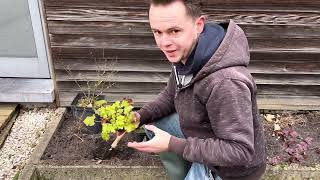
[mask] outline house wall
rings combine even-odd
[[[58,90],[58,100],[61,106],[69,105],[76,93],[82,91],[78,86],[85,87],[87,81],[96,82],[104,78],[97,76],[97,72],[104,73],[104,77],[108,76],[109,81],[116,83],[110,88],[106,89],[102,92],[109,96],[111,101],[128,97],[134,99],[136,105],[140,106],[153,99],[165,85],[170,73],[170,65],[156,46],[149,28],[147,17],[147,5],[144,0],[131,1],[127,0],[110,0],[106,1],[96,0],[45,0],[45,5],[51,48],[55,70]],[[251,57],[250,70],[255,79],[258,86],[258,101],[260,109],[320,109],[320,1],[308,0],[266,0],[262,2],[254,0],[203,0],[203,10],[208,16],[209,22],[220,22],[232,19],[243,28],[249,40]],[[114,64],[110,67],[104,67],[105,62]],[[116,71],[113,76],[109,76],[109,71]],[[116,63],[111,62],[116,59]]]

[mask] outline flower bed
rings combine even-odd
[[[109,142],[103,142],[99,134],[88,134],[84,131],[83,124],[72,118],[67,111],[60,121],[52,121],[50,127],[30,162],[20,177],[22,179],[42,178],[53,179],[158,179],[167,179],[164,170],[157,155],[138,152],[126,146],[126,142],[135,140],[140,141],[144,138],[139,135],[134,133],[125,137],[119,144],[116,151],[109,153],[105,153],[110,145]],[[320,113],[318,112],[304,114],[283,114],[275,116],[265,116],[264,125],[267,142],[268,160],[268,164],[267,171],[263,179],[320,179],[318,147],[319,147],[319,121]],[[295,150],[302,141],[307,144],[304,151]],[[301,153],[304,159],[294,157],[294,153]],[[281,157],[278,161],[274,161],[276,157]],[[295,149],[288,152],[288,148]],[[288,143],[289,139],[295,142]],[[290,165],[291,161],[295,163]]]

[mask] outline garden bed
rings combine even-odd
[[[28,165],[21,174],[20,179],[106,179],[165,179],[165,173],[158,156],[154,154],[150,154],[139,152],[127,147],[127,142],[132,141],[142,141],[144,137],[137,133],[132,133],[125,136],[118,145],[118,147],[109,153],[103,153],[109,151],[110,142],[104,142],[101,138],[100,134],[91,134],[86,129],[83,123],[78,121],[72,117],[70,111],[66,111],[65,115],[58,121],[53,122],[49,125],[48,130],[43,138],[41,146],[38,147]]]
[[[112,135],[109,141],[104,141],[101,137],[100,133],[96,134],[90,133],[84,123],[80,122],[72,116],[66,115],[62,124],[57,133],[53,136],[42,157],[41,160],[50,164],[65,165],[86,165],[87,163],[92,164],[93,161],[97,164],[105,164],[119,166],[132,166],[136,165],[145,166],[158,166],[162,163],[159,160],[158,155],[139,152],[131,148],[127,148],[127,143],[135,141],[140,142],[146,139],[144,133],[133,133],[127,134],[121,140],[116,148],[111,151],[109,151],[112,141],[116,138]]]
[[[66,112],[61,121],[53,122],[46,134],[42,144],[34,155],[28,166],[22,174],[21,179],[28,179],[110,179],[167,179],[164,170],[157,155],[139,152],[127,147],[127,142],[132,141],[142,141],[145,137],[140,134],[132,133],[121,140],[116,150],[111,153],[103,153],[110,147],[110,143],[102,141],[100,134],[88,134],[85,129],[82,123],[77,121],[70,116],[70,112]],[[299,179],[316,179],[320,177],[319,164],[320,161],[318,151],[319,144],[320,112],[313,112],[305,114],[294,114],[286,113],[278,115],[273,118],[267,117],[268,121],[264,120],[264,128],[267,141],[268,167],[264,179],[288,179],[292,178]],[[282,132],[288,128],[293,129],[298,134],[294,140],[298,143],[303,141],[308,137],[313,139],[308,139],[309,143],[306,150],[303,153],[303,159],[292,159],[293,156],[286,152],[284,137]],[[294,150],[295,144],[290,144],[290,148]],[[275,157],[282,157],[278,160],[274,160]],[[293,161],[295,164],[288,165]],[[276,128],[280,125],[280,130]]]

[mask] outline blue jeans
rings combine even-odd
[[[158,120],[151,124],[165,131],[174,136],[181,138],[185,138],[181,130],[180,126],[179,117],[177,113],[175,113],[168,116]],[[211,171],[208,167],[204,165],[199,163],[193,162],[190,168],[187,172],[185,176],[184,180],[220,180],[222,179],[218,176],[213,176]],[[145,129],[146,133],[149,138],[150,139],[154,137],[154,133],[150,131]],[[180,161],[184,161],[187,162],[187,161],[181,158],[180,157]],[[165,163],[162,161],[165,167],[166,169]],[[177,160],[174,162],[178,164]],[[178,168],[180,167],[176,167],[174,168]],[[186,167],[182,167],[180,168],[184,168]]]

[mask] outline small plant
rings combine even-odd
[[[108,141],[110,138],[110,134],[113,133],[117,133],[117,137],[113,144],[111,145],[111,149],[116,147],[118,145],[117,144],[126,132],[131,132],[137,128],[138,124],[134,123],[133,120],[135,117],[133,113],[132,112],[133,107],[132,104],[133,104],[132,100],[128,99],[125,99],[121,101],[117,101],[111,105],[107,105],[107,102],[103,100],[98,101],[95,103],[99,103],[100,107],[99,108],[95,110],[95,114],[92,115],[85,118],[84,122],[86,126],[94,126],[96,122],[97,123],[101,123],[102,125],[102,130],[101,135],[103,140]],[[100,117],[100,121],[98,117]]]
[[[284,142],[285,152],[287,152],[290,157],[289,160],[291,163],[295,162],[299,162],[305,160],[307,149],[308,151],[312,142],[312,138],[311,137],[303,138],[294,130],[292,129],[286,129],[282,131],[280,135],[283,137]]]
[[[69,79],[74,81],[75,84],[72,86],[78,93],[73,100],[71,104],[71,110],[73,117],[79,120],[78,127],[78,134],[82,127],[82,122],[86,116],[92,115],[96,109],[100,108],[102,100],[106,99],[108,98],[104,95],[115,83],[111,80],[116,72],[114,69],[114,65],[116,64],[117,60],[109,60],[103,57],[102,59],[98,60],[95,58],[89,61],[93,61],[90,66],[94,71],[90,72],[82,71],[77,71],[77,63],[71,63],[67,61],[68,64],[61,63],[63,64],[61,65],[65,70]],[[95,127],[90,127],[86,129],[88,133],[94,134],[99,132],[102,126],[97,126]],[[76,87],[73,86],[76,85]]]
[[[309,137],[304,138],[299,134],[292,128],[285,128],[287,129],[280,130],[276,132],[278,137],[283,140],[283,148],[286,153],[287,153],[287,157],[286,157],[279,155],[276,156],[269,161],[272,165],[280,164],[281,163],[287,161],[291,163],[300,162],[306,159],[307,157],[307,152],[310,148],[313,138]]]
[[[104,57],[104,50],[103,48],[103,54],[102,58],[97,59],[90,51],[91,56],[92,54],[92,59],[88,59],[87,61],[91,61],[90,65],[88,65],[89,70],[91,70],[90,74],[87,73],[89,72],[78,70],[77,67],[80,64],[67,61],[62,61],[58,66],[61,68],[65,69],[68,76],[68,79],[73,80],[76,85],[77,86],[75,90],[80,91],[83,96],[78,101],[75,105],[79,107],[88,108],[92,108],[95,101],[99,100],[99,96],[101,96],[104,92],[115,84],[111,79],[117,71],[113,68],[117,62],[117,58],[110,60]],[[93,72],[93,76],[89,75]]]

